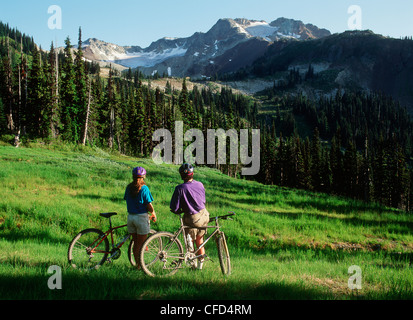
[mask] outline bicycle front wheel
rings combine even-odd
[[[177,239],[175,239],[173,234],[166,232],[159,232],[149,237],[141,247],[146,249],[140,251],[140,263],[143,270],[146,274],[152,277],[165,277],[170,276],[176,273],[181,265],[184,258],[182,243]]]
[[[70,265],[74,268],[81,270],[85,270],[98,269],[107,259],[109,248],[109,242],[107,238],[104,238],[104,233],[97,229],[87,229],[82,231],[74,237],[69,246],[68,253],[68,260]]]
[[[133,253],[134,247],[134,242],[131,236],[131,240],[129,244],[128,251],[128,256],[129,262],[130,262],[132,266],[136,266],[136,263],[135,258]],[[156,233],[156,231],[151,229],[149,235],[148,233],[148,237]]]
[[[219,259],[220,264],[222,273],[225,275],[229,275],[231,272],[231,266],[229,252],[224,232],[217,237],[217,244]]]

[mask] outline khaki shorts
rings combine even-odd
[[[150,233],[150,224],[149,215],[145,213],[145,214],[128,215],[127,226],[129,234],[131,234],[146,235]]]
[[[209,213],[206,209],[202,209],[198,214],[192,215],[185,214],[183,218],[184,225],[186,226],[195,227],[190,229],[186,229],[186,233],[189,233],[194,241],[197,237],[201,237],[204,236],[206,232],[206,228],[201,228],[207,226],[209,222]]]

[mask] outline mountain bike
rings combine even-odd
[[[155,277],[164,277],[173,275],[181,268],[186,266],[195,269],[198,258],[206,258],[212,260],[206,255],[201,255],[197,252],[202,248],[214,237],[216,242],[221,270],[224,275],[229,275],[231,272],[231,266],[229,252],[224,232],[220,230],[219,220],[232,220],[230,217],[235,215],[234,211],[229,214],[224,216],[219,216],[210,218],[209,222],[215,222],[215,226],[207,226],[203,228],[213,229],[211,234],[196,251],[194,248],[190,236],[186,234],[185,230],[192,228],[184,225],[182,215],[180,215],[180,228],[174,234],[167,232],[159,232],[153,235],[149,236],[142,246],[148,249],[140,251],[140,263],[143,270],[148,276]],[[182,233],[185,247],[185,253],[181,242],[178,238]]]
[[[112,262],[120,258],[121,254],[121,248],[132,236],[128,233],[115,244],[115,230],[127,227],[127,224],[115,227],[112,226],[111,217],[117,215],[116,211],[107,213],[100,213],[100,216],[109,219],[109,229],[105,232],[100,231],[102,230],[92,228],[83,230],[74,237],[69,246],[68,251],[68,260],[70,265],[74,268],[81,270],[88,270],[97,269],[106,262]],[[132,266],[136,265],[135,259],[133,253],[134,240],[131,240],[128,249],[128,259]],[[155,234],[157,232],[151,229],[149,235]]]

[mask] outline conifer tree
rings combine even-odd
[[[184,132],[189,129],[197,127],[196,126],[196,119],[194,110],[192,105],[189,99],[189,96],[185,78],[184,77],[182,85],[182,89],[179,96],[179,104],[180,110],[183,116],[184,128]]]
[[[76,87],[75,82],[75,73],[72,55],[72,47],[69,36],[65,41],[66,46],[64,52],[65,53],[63,67],[62,66],[61,89],[61,120],[63,128],[62,129],[62,136],[64,140],[75,142],[78,141],[79,136],[77,120],[78,111],[76,107],[77,103]]]
[[[41,62],[41,56],[39,51],[35,48],[33,52],[33,61],[28,80],[28,106],[26,115],[26,119],[27,131],[34,137],[43,137],[42,127],[48,121],[47,116],[43,109],[45,101],[45,85],[44,81],[45,79]]]
[[[14,93],[13,88],[13,73],[11,57],[11,50],[9,42],[9,38],[7,34],[6,39],[6,43],[5,48],[6,54],[2,60],[2,76],[0,82],[2,79],[2,92],[4,108],[6,115],[7,123],[7,127],[10,132],[15,133],[15,108],[13,98]]]
[[[76,134],[75,141],[80,142],[85,127],[85,123],[87,115],[86,113],[88,102],[88,91],[86,82],[87,79],[85,73],[85,64],[83,59],[82,40],[82,32],[80,27],[79,29],[78,49],[75,54],[74,68],[75,76],[74,85],[75,83],[76,96],[75,117]]]
[[[358,190],[357,186],[358,182],[358,167],[357,154],[354,142],[350,141],[348,146],[344,155],[343,165],[344,177],[343,184],[346,195],[350,197],[356,197],[358,194]]]
[[[52,138],[56,138],[58,133],[58,128],[60,123],[59,114],[58,80],[57,59],[57,55],[52,42],[48,58],[48,67],[46,71],[46,103],[47,103],[45,107],[48,114],[50,134]]]
[[[342,185],[343,181],[343,177],[342,170],[343,166],[342,162],[341,141],[340,133],[339,128],[331,141],[330,160],[330,165],[332,173],[332,189],[333,193],[340,194],[343,189]]]
[[[322,183],[322,168],[323,170],[322,163],[321,144],[318,127],[314,129],[313,137],[311,143],[311,152],[310,150],[311,160],[310,168],[311,176],[311,184],[316,191],[320,191]]]

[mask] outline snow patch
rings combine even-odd
[[[123,66],[130,68],[143,67],[151,67],[166,60],[170,58],[184,56],[188,50],[180,46],[175,48],[168,49],[161,52],[157,52],[153,51],[149,52],[133,52],[118,56],[114,59],[108,59],[108,62],[114,62]]]
[[[278,29],[278,27],[274,27],[270,26],[267,22],[254,21],[256,22],[251,22],[248,27],[244,28],[251,36],[257,37],[266,38],[274,34]]]

